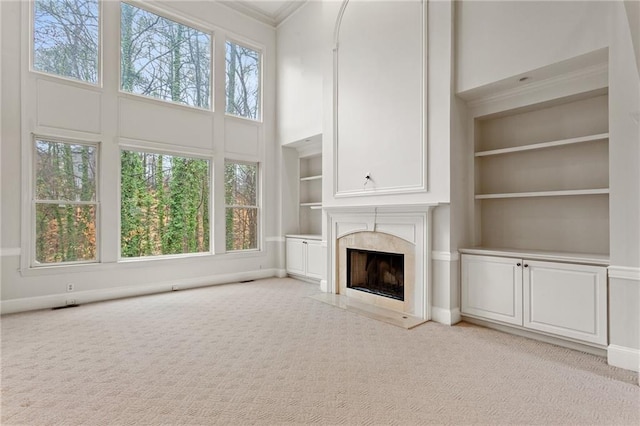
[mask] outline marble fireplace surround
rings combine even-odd
[[[431,292],[430,271],[431,211],[437,205],[394,205],[392,206],[326,207],[328,226],[328,249],[329,271],[325,290],[329,293],[338,294],[347,298],[399,312],[425,320],[430,320],[430,296]],[[405,254],[405,301],[400,301],[346,288],[346,248],[351,248]]]

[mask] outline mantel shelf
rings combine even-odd
[[[322,179],[322,175],[318,175],[314,176],[302,177],[301,176],[300,181],[309,181],[320,180]]]
[[[609,188],[600,188],[598,189],[570,190],[544,191],[532,192],[497,193],[493,194],[479,194],[475,195],[475,199],[492,199],[515,198],[538,197],[567,196],[609,194]]]
[[[559,146],[582,143],[607,139],[609,139],[609,133],[603,133],[581,137],[572,138],[553,141],[520,146],[507,148],[483,151],[476,152],[475,155],[477,157],[497,155],[523,151],[536,150]]]

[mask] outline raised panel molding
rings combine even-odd
[[[259,132],[260,128],[258,124],[247,120],[243,120],[232,117],[225,117],[225,151],[228,153],[243,155],[254,157],[258,157],[260,153],[259,136]]]
[[[211,150],[213,146],[213,121],[211,112],[170,104],[164,105],[162,101],[143,99],[132,99],[128,96],[119,98],[119,131],[121,137],[137,140],[159,142],[179,146],[184,146]]]
[[[77,87],[71,84],[61,84],[42,79],[37,79],[37,126],[99,134],[101,130],[101,93],[95,90]]]
[[[351,2],[345,0],[336,21],[334,57],[334,184],[333,193],[337,197],[370,196],[388,194],[418,193],[427,191],[427,134],[426,130],[427,86],[427,0],[416,0],[396,3],[382,2]],[[394,54],[396,49],[403,49],[403,55]],[[409,58],[403,63],[396,63],[401,58]],[[366,72],[374,67],[376,72]],[[402,78],[397,78],[398,73],[402,73]]]

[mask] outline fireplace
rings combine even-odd
[[[347,288],[365,292],[397,300],[404,301],[404,255],[402,254],[347,248]]]
[[[430,248],[430,212],[433,205],[395,205],[391,206],[327,207],[328,252],[329,272],[324,290],[338,296],[347,302],[362,303],[369,306],[394,311],[410,317],[425,320],[430,319],[430,286],[429,282]],[[375,274],[383,277],[382,281],[372,279]],[[366,270],[370,263],[370,272]]]

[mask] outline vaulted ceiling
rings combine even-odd
[[[273,26],[277,26],[279,24],[308,0],[222,0],[218,0],[222,3],[240,12]]]

